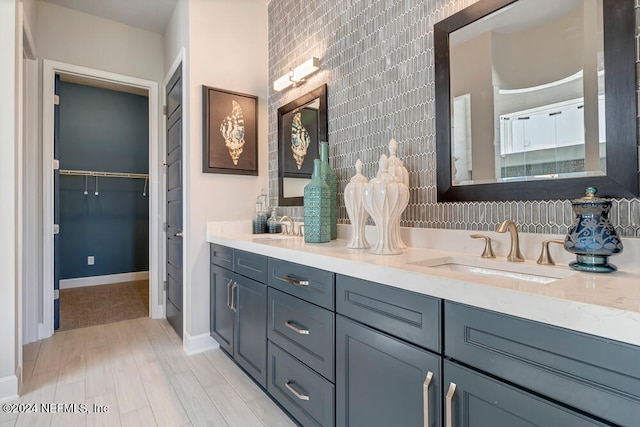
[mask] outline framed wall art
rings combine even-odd
[[[258,175],[257,106],[257,96],[249,95],[211,87],[203,86],[203,173],[215,173],[249,175]]]

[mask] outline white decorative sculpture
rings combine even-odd
[[[344,192],[344,198],[347,211],[352,227],[352,237],[347,247],[352,249],[369,248],[370,246],[365,237],[365,227],[367,219],[369,216],[363,205],[363,193],[368,182],[367,178],[362,175],[362,162],[359,158],[356,163],[356,175],[354,175],[346,186]]]
[[[374,246],[370,251],[371,253],[388,255],[393,254],[398,254],[402,252],[397,243],[397,239],[392,235],[392,231],[396,222],[398,222],[402,212],[401,207],[409,197],[407,186],[388,173],[388,168],[389,164],[387,156],[382,154],[379,161],[379,168],[377,176],[367,184],[363,193],[363,205],[374,221],[378,232],[377,240]]]
[[[392,138],[389,143],[389,174],[395,177],[397,181],[403,183],[409,189],[409,177],[408,172],[402,161],[396,156],[398,145],[395,139]],[[407,247],[402,240],[400,233],[400,218],[407,206],[409,201],[408,192],[406,199],[401,201],[400,211],[398,216],[398,220],[393,224],[392,236],[396,241],[398,248],[404,249]]]

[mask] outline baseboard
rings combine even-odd
[[[187,355],[192,355],[215,349],[219,347],[219,344],[211,337],[209,333],[205,333],[192,336],[185,331],[183,337],[183,347]]]
[[[11,376],[1,377],[0,380],[0,402],[6,402],[18,399],[19,398],[18,391],[18,375],[9,375]]]
[[[149,280],[149,271],[141,271],[139,272],[135,272],[96,276],[60,280],[60,289],[65,289],[81,287],[92,286],[116,283],[140,280]]]

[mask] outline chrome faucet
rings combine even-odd
[[[515,262],[523,262],[524,258],[521,253],[519,247],[519,238],[517,228],[517,224],[510,220],[503,220],[499,225],[496,230],[496,231],[500,233],[504,233],[508,230],[510,232],[511,242],[511,246],[509,254],[507,257],[508,261]]]

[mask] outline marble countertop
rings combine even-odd
[[[565,265],[541,266],[530,260],[518,265],[517,269],[538,274],[542,272],[558,279],[550,283],[536,283],[505,277],[488,276],[423,266],[444,261],[448,258],[465,262],[478,263],[487,268],[502,269],[509,266],[504,259],[489,260],[465,253],[433,249],[409,248],[399,255],[374,255],[363,249],[346,249],[347,241],[340,239],[321,244],[305,243],[302,238],[277,235],[251,235],[228,226],[226,230],[211,222],[207,228],[207,241],[239,249],[314,267],[411,291],[499,312],[640,346],[640,271],[623,270],[610,274],[585,273],[574,271]]]

